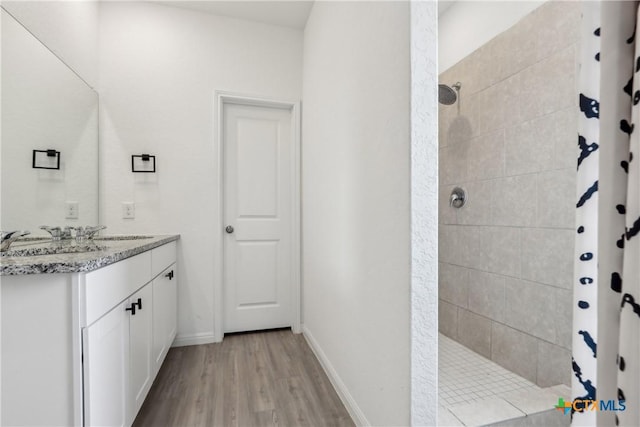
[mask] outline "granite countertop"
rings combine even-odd
[[[157,235],[155,236],[102,236],[86,243],[77,243],[73,240],[54,243],[47,239],[30,239],[18,240],[12,244],[9,252],[19,251],[26,254],[22,256],[0,256],[0,276],[51,273],[65,273],[88,272],[138,254],[179,239],[180,235]],[[77,252],[77,250],[86,250],[79,246],[90,246],[93,250],[85,252]],[[59,252],[63,250],[71,253],[51,253],[43,255],[41,253]]]

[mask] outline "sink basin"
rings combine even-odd
[[[63,254],[81,253],[105,250],[106,246],[91,244],[84,244],[82,245],[54,246],[36,247],[22,249],[8,250],[10,251],[0,253],[1,257],[22,257],[48,255]]]
[[[136,235],[123,235],[119,236],[111,236],[97,237],[91,240],[98,241],[110,241],[131,240],[137,240],[150,239],[154,237],[152,236]]]

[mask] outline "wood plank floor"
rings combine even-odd
[[[222,343],[175,348],[171,349],[134,423],[134,427],[144,427],[177,426],[181,427],[202,426],[354,426],[352,421],[317,360],[301,334],[294,334],[289,329],[260,332],[226,335]]]

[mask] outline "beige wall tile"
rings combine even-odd
[[[550,69],[547,70],[547,76],[553,84],[549,91],[544,91],[551,96],[545,112],[552,112],[571,107],[577,108],[578,104],[578,100],[576,86],[578,47],[575,43],[559,51],[550,58]]]
[[[553,287],[511,278],[507,278],[505,284],[505,308],[504,323],[513,328],[527,333],[534,336],[554,343],[556,339],[556,332],[555,317],[552,315],[555,304],[556,293]]]
[[[469,116],[462,114],[459,110],[461,107],[457,105],[451,107],[456,109],[455,115],[447,131],[447,140],[450,145],[453,145],[458,143],[467,141],[472,138],[473,133],[474,135],[473,125]]]
[[[505,118],[507,114],[506,105],[506,99],[508,95],[504,90],[503,84],[496,84],[476,94],[477,100],[475,104],[477,119],[474,136],[483,134],[504,128],[506,123]]]
[[[492,225],[529,227],[535,225],[536,215],[536,175],[521,175],[523,176],[509,177],[495,180],[492,195],[492,221]]]
[[[504,53],[501,55],[496,54],[496,60],[502,63],[503,73],[504,77],[508,77],[518,73],[537,62],[535,53],[537,33],[541,30],[536,27],[536,23],[531,13],[521,20],[518,24],[513,26],[502,34],[504,40],[499,42]],[[531,36],[536,33],[536,37]]]
[[[522,103],[521,116],[522,120],[530,120],[537,117],[570,107],[576,103],[575,74],[576,62],[575,45],[572,45],[522,71],[521,88]]]
[[[472,350],[488,358],[491,356],[491,321],[484,317],[475,314],[467,310],[460,308],[458,311],[458,341]]]
[[[469,270],[468,283],[468,309],[473,312],[481,315],[496,321],[503,322],[505,310],[505,277],[475,270]]]
[[[461,209],[456,209],[458,222],[467,225],[489,225],[491,218],[491,193],[493,188],[490,181],[476,181],[463,184],[460,186],[465,190],[467,197],[466,203]]]
[[[577,138],[578,118],[575,105],[553,114],[557,117],[556,127],[556,131],[553,136],[554,144],[553,149],[554,155],[550,162],[550,169],[557,169],[568,168],[576,170],[577,162]]]
[[[469,144],[469,141],[458,142],[458,143],[440,148],[439,153],[439,177],[441,185],[458,184],[467,180],[467,156]]]
[[[522,229],[522,264],[521,275],[523,279],[567,289],[571,289],[573,278],[573,261],[574,231],[558,229]]]
[[[488,251],[489,257],[489,271],[495,273],[507,276],[516,277],[520,277],[521,273],[521,231],[519,228],[507,227],[490,227],[489,230],[490,235]]]
[[[458,318],[458,307],[447,302],[439,298],[438,312],[439,316],[438,325],[439,332],[450,338],[457,340]]]
[[[493,187],[490,181],[475,181],[460,185],[465,191],[467,195],[467,199],[465,204],[462,208],[458,209],[458,223],[468,225],[487,225],[491,223],[491,194]]]
[[[568,46],[577,43],[579,39],[580,18],[581,10],[579,1],[549,1],[534,11],[530,16],[534,28],[543,29],[545,31],[536,31],[536,37],[529,37],[535,41],[535,60],[538,61],[566,48]]]
[[[468,142],[467,160],[467,180],[472,181],[485,180],[504,176],[504,159],[505,147],[504,128],[472,139]]]
[[[506,112],[504,126],[507,127],[518,125],[523,123],[523,111],[525,108],[523,101],[523,73],[519,73],[511,76],[499,84],[503,90],[504,106]]]
[[[459,120],[463,120],[461,127],[460,123],[458,132],[463,136],[467,136],[469,138],[479,135],[480,117],[480,112],[482,107],[481,103],[484,99],[480,92],[471,94],[470,95],[463,87],[460,92],[458,109],[459,107]],[[461,128],[465,130],[465,133],[461,132]],[[461,140],[460,136],[457,140]]]
[[[448,82],[452,83],[461,82],[464,93],[467,96],[473,95],[487,88],[485,77],[478,75],[478,62],[485,60],[485,52],[480,48],[470,54],[448,70],[459,69],[459,72],[450,73]]]
[[[577,115],[574,109],[565,109],[510,127],[505,130],[505,175],[510,176],[566,168],[575,168],[576,160],[576,143]]]
[[[546,172],[538,174],[537,191],[537,225],[541,227],[562,228],[573,229],[575,225],[576,181],[576,170],[572,168]]]
[[[459,265],[461,262],[461,251],[459,226],[453,225],[439,225],[438,248],[438,254],[440,262],[450,263]]]
[[[452,122],[455,117],[452,109],[445,105],[439,104],[438,113],[438,133],[439,147],[441,147],[449,145],[448,136],[450,127]]]
[[[467,309],[468,303],[469,270],[463,267],[445,263],[439,263],[439,298],[450,303]]]
[[[538,172],[546,167],[546,163],[553,154],[549,151],[551,138],[549,134],[551,130],[549,123],[553,117],[552,114],[544,117],[521,123],[512,127],[507,128],[505,134],[505,172],[507,176],[511,176]]]
[[[542,387],[548,387],[560,384],[570,385],[572,368],[571,367],[571,352],[566,349],[549,343],[544,341],[538,341],[538,348],[537,384]]]
[[[481,92],[494,85],[499,79],[499,68],[494,60],[488,60],[488,58],[492,58],[495,51],[495,44],[494,39],[479,48],[469,55],[468,72],[471,79],[470,84],[470,92],[475,93]]]
[[[513,46],[514,35],[512,31],[508,30],[494,37],[487,45],[487,56],[490,60],[484,59],[488,64],[487,76],[485,78],[488,85],[498,84],[514,73],[513,70],[520,53],[521,49],[514,49]]]
[[[492,344],[491,359],[500,365],[525,378],[531,381],[536,381],[537,369],[537,359],[538,355],[537,346],[539,340],[531,336],[501,324],[494,322],[492,326]]]
[[[555,308],[556,339],[555,343],[564,348],[570,350],[572,346],[572,330],[573,308],[573,290],[556,289]]]
[[[488,228],[483,226],[460,226],[459,233],[460,231],[458,244],[460,249],[461,265],[483,271],[487,271],[489,266],[489,254],[487,250],[489,243],[490,236]]]
[[[544,104],[547,96],[542,93],[546,90],[551,89],[548,84],[545,88],[546,80],[545,82],[546,75],[550,73],[547,70],[547,64],[550,60],[546,59],[541,63],[535,64],[523,70],[520,74],[520,85],[521,114],[520,119],[523,121],[528,121],[542,115],[547,108]]]

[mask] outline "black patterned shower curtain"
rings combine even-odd
[[[572,361],[573,367],[572,394],[574,400],[572,426],[599,425],[640,426],[640,234],[640,130],[634,128],[640,126],[640,44],[636,35],[638,1],[583,1],[578,82],[580,116],[578,133],[577,194]],[[597,401],[599,411],[576,404],[576,399]],[[605,411],[600,401],[614,401],[615,405],[605,404]]]

